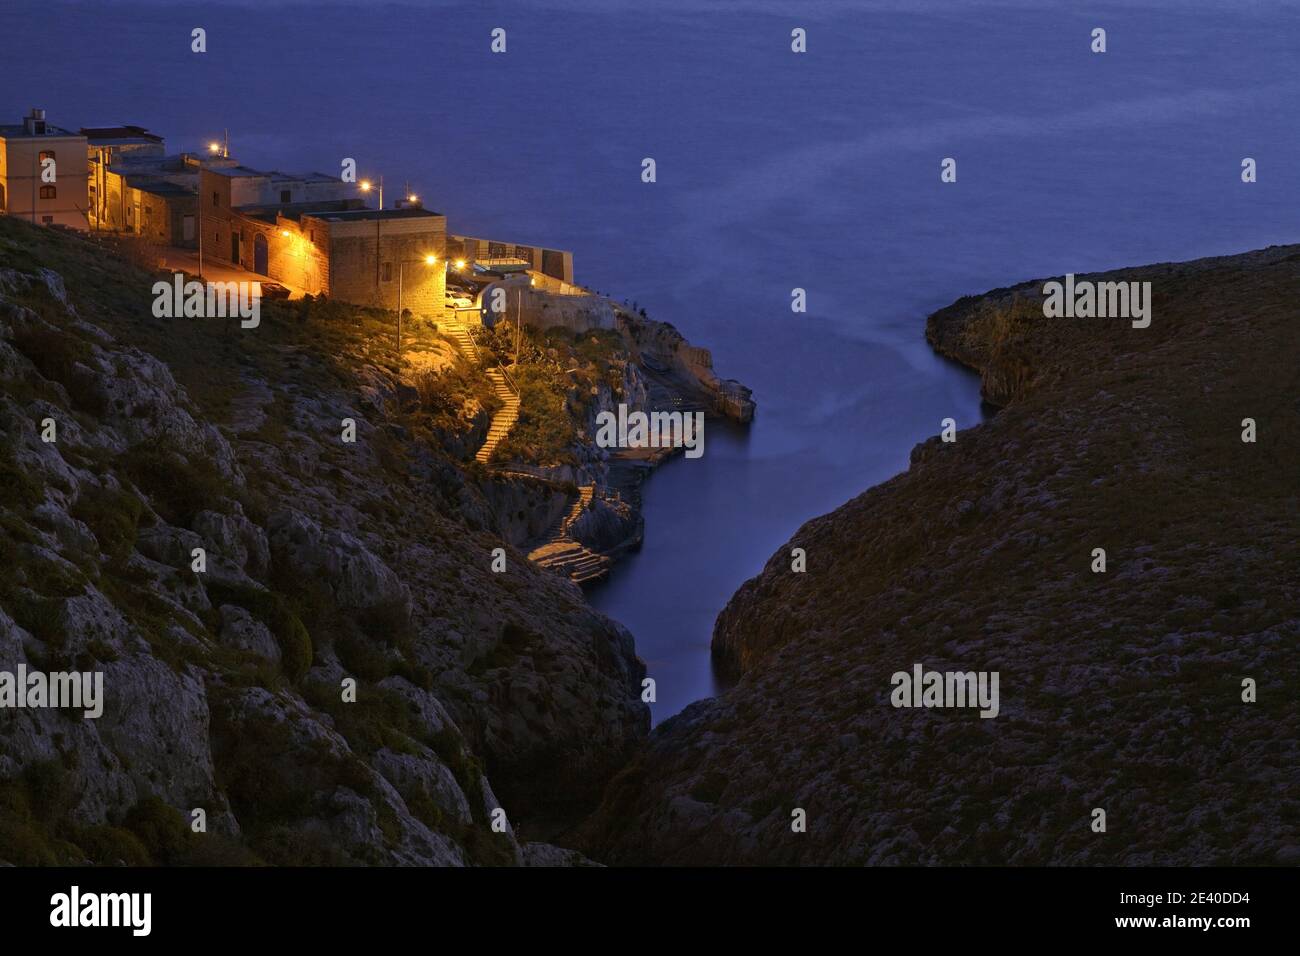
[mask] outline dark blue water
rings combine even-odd
[[[78,4],[8,0],[0,9],[0,122],[13,122],[35,104],[64,126],[140,123],[167,135],[170,149],[195,148],[229,128],[233,155],[252,166],[335,172],[346,155],[395,189],[406,180],[459,231],[574,249],[578,281],[638,303],[714,351],[719,371],[754,387],[760,415],[749,433],[710,428],[703,459],[669,463],[646,485],[646,543],[592,599],[630,627],[658,685],[657,721],[714,690],[707,657],[713,620],[728,598],[803,523],[905,467],[909,449],[950,415],[965,427],[980,419],[974,380],[931,355],[922,338],[924,315],[961,295],[1038,276],[1216,254],[1296,240],[1300,231],[1299,19],[1295,6],[1279,2],[971,3],[585,2],[516,4]],[[808,29],[809,54],[789,53],[791,27]],[[508,53],[489,54],[489,30],[506,27]],[[790,313],[791,288],[808,289],[808,315]],[[208,30],[208,54],[188,52],[192,27]],[[958,183],[940,184],[940,159],[958,159]],[[1089,32],[1107,28],[1109,53],[1089,53]],[[1244,156],[1259,161],[1259,183],[1239,182]],[[658,183],[640,182],[642,158],[657,160]]]

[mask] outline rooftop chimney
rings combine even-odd
[[[33,107],[29,115],[24,118],[24,124],[25,132],[29,135],[46,135],[45,110]]]

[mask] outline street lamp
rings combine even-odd
[[[201,185],[196,200],[196,217],[198,248],[198,273],[200,280],[203,276],[203,249],[204,209]],[[214,140],[208,143],[209,152],[214,157],[219,156],[224,159],[229,159],[229,144],[228,127],[223,132],[223,140],[219,142]],[[199,179],[201,184],[202,180],[202,160],[199,164],[200,168]]]
[[[380,293],[381,245],[380,238],[382,216],[376,216],[376,258],[375,289],[377,303],[382,304]],[[383,174],[379,178],[378,192],[379,210],[382,214],[383,206]],[[372,188],[372,182],[366,178],[359,183],[360,191],[368,193]]]
[[[378,209],[383,210],[383,175],[379,175],[378,194]],[[374,187],[370,180],[362,180],[359,186],[362,192],[368,192]]]
[[[402,320],[403,312],[402,305],[404,270],[404,266],[409,263],[420,264],[431,266],[437,262],[437,255],[429,254],[420,259],[399,260],[399,275],[397,295],[397,355],[400,368],[402,348]]]

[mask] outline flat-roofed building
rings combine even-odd
[[[87,143],[85,135],[48,123],[43,109],[33,108],[19,125],[0,125],[0,212],[29,219],[34,223],[66,226],[84,230],[88,228]]]
[[[159,165],[165,160],[165,146],[163,138],[139,126],[84,127],[79,131],[86,137],[88,174],[88,221],[93,230],[126,231],[127,204],[120,171],[111,168],[134,164],[143,169],[144,164]]]
[[[571,252],[512,242],[456,235],[448,236],[448,254],[455,259],[463,259],[470,263],[476,263],[494,271],[507,272],[532,270],[570,284],[574,282],[573,257]]]
[[[354,304],[396,309],[400,293],[402,307],[417,314],[440,315],[445,305],[446,217],[408,202],[398,209],[375,210],[363,207],[360,199],[348,195],[356,186],[333,179],[327,188],[314,177],[291,178],[289,174],[263,174],[243,167],[201,170],[199,206],[205,260],[211,256],[307,293],[324,295]],[[268,195],[292,195],[299,184],[308,197],[300,202],[247,204],[239,200]],[[330,198],[311,198],[314,192]]]
[[[447,237],[445,216],[408,203],[404,208],[383,210],[363,209],[303,213],[298,234],[314,238],[314,244],[328,249],[328,295],[352,303],[396,309],[400,287],[403,308],[418,314],[439,316],[445,306]]]

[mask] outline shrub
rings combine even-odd
[[[148,851],[138,838],[128,830],[106,825],[92,827],[74,831],[70,834],[92,863],[105,865],[149,866],[152,862]]]
[[[170,524],[188,527],[198,512],[212,508],[220,501],[230,495],[232,490],[224,479],[213,469],[194,466],[175,450],[151,445],[140,445],[130,450],[124,457],[123,464],[132,481],[149,496],[154,508]]]
[[[89,486],[84,488],[70,511],[73,517],[85,523],[95,536],[102,551],[112,559],[119,560],[125,558],[135,546],[138,522],[143,512],[143,506],[136,496],[125,491]]]
[[[98,416],[107,410],[107,398],[98,386],[95,373],[87,366],[92,360],[92,350],[89,343],[68,332],[56,329],[29,326],[15,331],[12,340],[14,346],[31,360],[43,377],[62,384],[76,405],[86,411]]]
[[[0,499],[10,506],[17,506],[28,511],[40,504],[45,497],[43,484],[17,462],[14,446],[10,443],[6,442],[0,445]]]
[[[210,583],[207,589],[212,605],[231,604],[243,607],[264,623],[276,637],[281,653],[282,670],[291,681],[299,681],[307,674],[313,662],[314,652],[311,635],[299,616],[287,600],[275,592],[249,587]]]
[[[123,826],[136,836],[151,858],[158,863],[169,864],[177,862],[184,853],[191,833],[181,812],[152,794],[138,801],[124,817]]]

